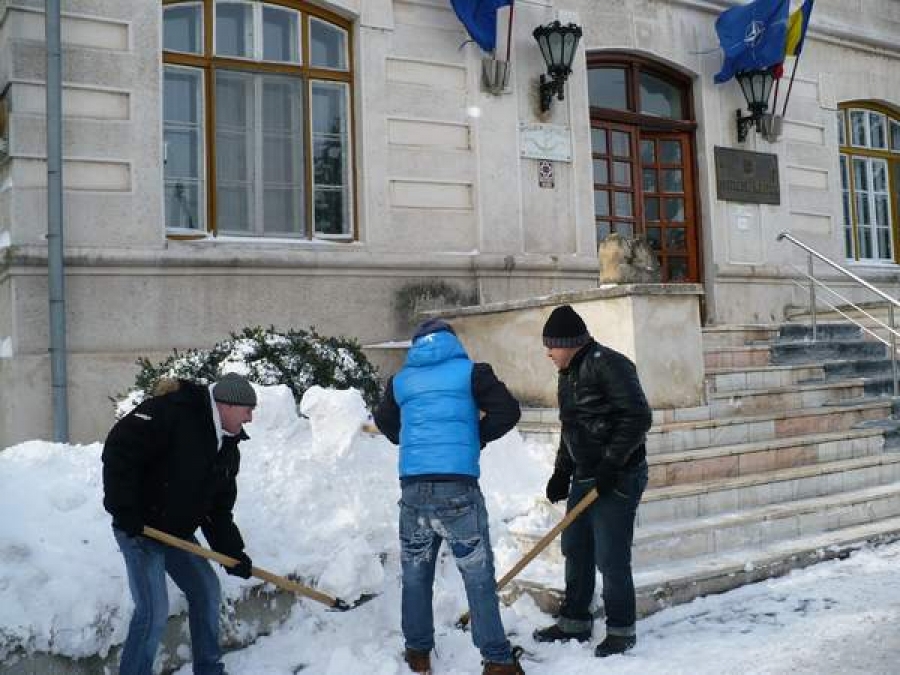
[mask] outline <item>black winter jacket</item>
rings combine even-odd
[[[223,436],[222,449],[218,451],[209,388],[182,380],[174,392],[146,400],[114,425],[105,442],[103,453],[104,508],[113,516],[113,524],[126,517],[183,538],[191,537],[199,526],[213,550],[233,557],[243,551],[244,543],[232,516],[236,495],[236,478],[240,462],[238,442],[247,438],[243,432],[238,436]]]
[[[603,470],[615,471],[635,467],[646,459],[645,436],[651,425],[652,413],[640,384],[635,365],[628,357],[592,340],[576,354],[566,369],[560,370],[558,378],[558,398],[562,431],[555,467],[558,471],[581,478],[593,477]]]

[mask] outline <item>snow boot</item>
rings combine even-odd
[[[514,647],[512,651],[513,663],[509,664],[502,664],[491,662],[484,662],[484,667],[481,675],[526,675],[519,662],[519,658],[523,651],[521,647]]]
[[[636,644],[636,636],[627,636],[607,635],[605,639],[595,648],[595,657],[606,657],[623,653],[633,648]]]
[[[579,642],[585,642],[590,640],[592,636],[592,630],[580,631],[572,633],[563,631],[556,623],[546,628],[535,630],[533,633],[533,639],[537,642],[545,643],[561,641],[576,640]]]
[[[417,673],[429,675],[431,673],[430,652],[407,648],[405,651],[404,658],[409,668],[413,673]]]

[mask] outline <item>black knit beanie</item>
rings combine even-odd
[[[562,305],[553,310],[545,324],[542,333],[544,345],[549,348],[569,348],[583,346],[590,341],[591,337],[583,320],[570,305]]]

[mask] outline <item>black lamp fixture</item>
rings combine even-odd
[[[768,107],[768,102],[774,81],[774,75],[772,69],[757,69],[738,72],[735,76],[740,86],[748,107],[750,115],[742,116],[740,108],[736,113],[738,141],[742,143],[747,139],[749,125],[753,124],[758,134],[762,131],[762,122]]]
[[[571,67],[582,32],[581,27],[573,23],[563,25],[557,20],[546,25],[539,26],[532,32],[539,46],[546,65],[549,78],[542,74],[540,78],[540,108],[542,113],[548,112],[554,93],[560,101],[564,100],[564,84],[571,71]]]

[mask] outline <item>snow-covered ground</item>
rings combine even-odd
[[[368,592],[378,597],[347,613],[338,613],[306,600],[297,603],[289,619],[275,633],[225,657],[229,672],[256,675],[287,675],[300,671],[312,675],[402,675],[398,567],[396,449],[383,438],[358,431],[367,414],[357,393],[311,389],[303,399],[299,418],[287,387],[259,387],[259,405],[245,441],[235,515],[255,564],[275,572],[315,578],[319,589],[350,602]],[[550,621],[527,597],[502,610],[508,632],[534,656],[523,663],[529,675],[724,673],[899,673],[900,652],[900,545],[862,550],[847,560],[825,563],[790,575],[658,613],[640,622],[638,647],[628,655],[599,661],[589,645],[535,645],[530,631]],[[124,572],[102,505],[100,445],[70,446],[33,441],[0,451],[0,660],[15,647],[73,656],[103,653],[124,639],[130,604]],[[545,447],[526,443],[514,432],[485,449],[481,469],[500,574],[521,555],[508,530],[511,522],[546,530],[558,516],[541,497],[553,454]],[[479,657],[467,634],[453,627],[466,605],[462,585],[451,558],[441,559],[433,604],[438,628],[435,672],[439,675],[480,674]],[[543,564],[528,569],[529,577],[559,582],[563,571]],[[221,575],[225,595],[236,598],[252,582]],[[183,600],[172,590],[172,611],[183,610]]]

